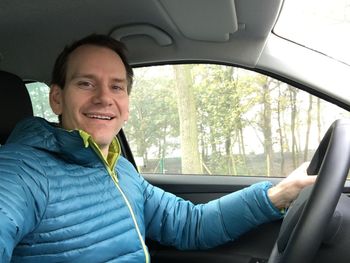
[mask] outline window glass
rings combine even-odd
[[[349,117],[349,112],[298,89],[270,77],[242,69],[225,66],[198,64],[200,65],[168,65],[136,69],[134,86],[130,98],[130,119],[124,128],[141,173],[229,175],[280,176],[285,176],[302,162],[310,160],[323,135],[331,123],[338,118]]]
[[[279,18],[274,29],[275,33],[285,38],[322,53],[350,65],[350,54],[348,50],[350,45],[350,0],[286,0],[283,5]]]
[[[246,70],[227,66],[199,64],[193,65],[168,65],[135,69],[135,79],[130,98],[130,117],[124,129],[139,169],[143,173],[170,174],[235,175],[260,176],[285,176],[302,162],[310,160],[322,137],[332,122],[339,118],[349,117],[349,112],[339,107],[270,77]],[[33,103],[34,114],[56,123],[58,118],[50,109],[48,95],[50,90],[46,84],[37,82],[26,84]]]
[[[39,82],[34,82],[30,83],[26,83],[26,86],[31,98],[33,108],[34,116],[38,116],[46,119],[49,121],[53,122],[57,122],[58,121],[57,117],[52,111],[49,104],[49,88],[45,83]]]

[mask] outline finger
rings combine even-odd
[[[313,175],[311,176],[307,176],[301,179],[302,187],[308,186],[314,184],[317,178],[317,176]]]
[[[314,183],[316,181],[317,177],[317,175],[310,175],[306,177],[306,180],[311,183]]]

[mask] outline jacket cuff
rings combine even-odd
[[[246,188],[220,198],[219,203],[223,221],[225,228],[231,239],[235,239],[242,234],[264,223],[280,219],[284,216],[271,202],[267,194],[268,189],[273,186],[271,182],[266,181],[254,184]]]

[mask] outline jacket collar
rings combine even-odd
[[[63,159],[68,162],[75,163],[84,166],[95,166],[101,164],[101,160],[98,154],[90,147],[86,144],[86,140],[80,135],[81,131],[76,130],[72,131],[68,131],[59,127],[57,124],[50,123],[44,119],[37,117],[29,117],[18,123],[6,143],[13,143],[26,145],[40,150],[49,152]],[[108,164],[114,166],[115,163],[120,153],[120,148],[116,138],[110,150],[113,150],[114,154],[109,154],[107,160]]]

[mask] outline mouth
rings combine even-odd
[[[114,116],[113,116],[106,114],[89,113],[88,113],[83,114],[87,117],[91,119],[104,120],[110,120],[114,119]]]

